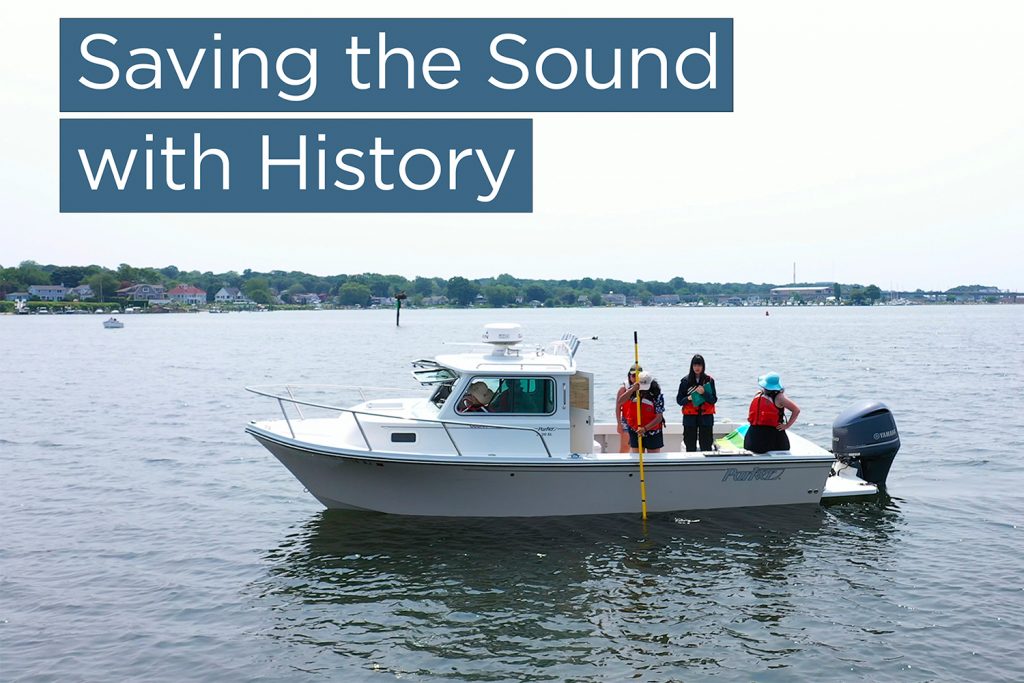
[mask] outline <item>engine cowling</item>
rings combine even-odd
[[[900,440],[893,414],[884,403],[877,401],[867,401],[851,407],[839,415],[833,423],[833,452],[840,461],[848,463],[855,467],[860,478],[875,484],[884,485],[893,461],[900,447]]]

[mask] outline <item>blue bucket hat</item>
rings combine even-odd
[[[782,391],[784,387],[783,386],[779,374],[775,372],[769,372],[758,377],[758,382],[759,386],[769,391]]]

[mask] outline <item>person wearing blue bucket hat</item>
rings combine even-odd
[[[775,372],[769,372],[758,377],[758,385],[763,389],[770,391],[783,391],[784,389],[779,374]]]
[[[761,388],[750,404],[748,415],[749,426],[744,437],[744,448],[754,453],[764,453],[772,451],[790,451],[790,443],[786,432],[795,422],[800,412],[800,408],[784,394],[784,387],[780,375],[775,372],[768,372],[758,377],[758,384]],[[785,413],[786,409],[791,412],[787,421]]]

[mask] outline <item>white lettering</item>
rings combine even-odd
[[[430,87],[440,90],[447,90],[456,86],[459,82],[457,77],[443,83],[437,81],[432,77],[432,72],[459,72],[461,67],[459,59],[456,53],[447,48],[436,48],[427,53],[424,59],[422,70],[424,80]],[[450,64],[432,64],[434,58],[442,55],[446,57],[450,60]]]
[[[478,148],[476,151],[477,156],[490,184],[491,192],[487,195],[478,195],[477,200],[484,203],[488,203],[494,199],[500,191],[504,178],[516,150],[512,149],[508,150],[497,178],[494,177],[489,163],[483,150]]]
[[[701,89],[709,86],[711,90],[716,88],[716,32],[711,32],[709,38],[709,50],[707,51],[696,47],[688,49],[679,55],[676,61],[675,68],[678,81],[685,87],[692,90]],[[684,74],[683,66],[686,59],[691,56],[703,57],[708,63],[709,72],[707,77],[699,83],[692,83]]]
[[[529,75],[529,71],[525,64],[518,60],[506,57],[498,51],[498,45],[503,42],[510,40],[525,46],[527,40],[518,34],[504,33],[497,36],[491,41],[490,48],[490,54],[495,61],[517,68],[520,72],[520,79],[512,83],[507,83],[499,80],[494,77],[489,77],[488,82],[492,85],[501,89],[508,90],[515,90],[520,88],[528,81]]]
[[[152,58],[152,63],[142,63],[136,64],[129,68],[126,74],[126,81],[129,86],[134,89],[141,90],[151,88],[161,89],[161,60],[159,54],[154,50],[147,48],[137,48],[129,52],[130,56],[144,55]],[[151,80],[147,82],[139,82],[135,80],[135,73],[141,70],[147,70],[153,72]]]
[[[229,190],[230,164],[228,156],[223,150],[216,148],[211,148],[207,150],[202,150],[201,137],[201,133],[194,133],[194,139],[193,154],[194,158],[193,171],[193,187],[196,191],[201,189],[201,166],[204,159],[209,156],[215,156],[220,159],[222,168],[222,190]]]
[[[574,56],[568,51],[562,48],[550,48],[541,53],[536,62],[536,68],[538,80],[546,87],[553,90],[560,90],[565,88],[572,84],[576,77],[578,72],[578,65]],[[565,79],[558,83],[549,80],[544,71],[544,65],[547,59],[554,55],[559,55],[565,58],[569,66],[569,73]]]
[[[379,62],[378,67],[378,89],[386,89],[386,69],[388,59],[394,55],[399,55],[406,60],[407,70],[407,89],[415,89],[414,74],[414,60],[413,56],[409,50],[400,47],[388,50],[386,46],[386,32],[379,32],[378,37],[378,58]]]
[[[95,56],[88,50],[92,42],[99,40],[113,45],[117,45],[117,39],[108,34],[98,33],[87,36],[80,45],[80,53],[83,59],[91,63],[107,68],[111,73],[110,79],[101,83],[91,81],[82,76],[77,80],[85,87],[96,90],[104,90],[113,87],[119,80],[120,72],[115,62]]]
[[[406,186],[415,191],[422,191],[430,189],[435,185],[440,177],[442,171],[440,161],[436,155],[429,150],[422,148],[416,148],[406,153],[399,162],[399,175],[402,181]],[[423,156],[430,160],[433,166],[433,171],[430,180],[425,183],[416,183],[407,175],[407,168],[409,161],[417,156]]]
[[[276,64],[276,71],[278,79],[290,86],[297,86],[308,85],[305,92],[295,95],[288,94],[282,90],[277,93],[282,99],[293,101],[303,101],[309,99],[315,92],[317,85],[317,52],[315,48],[307,51],[299,48],[291,48],[279,54]],[[289,56],[302,56],[305,60],[307,67],[304,75],[297,78],[290,77],[285,70],[285,63]]]
[[[610,81],[602,82],[598,82],[595,78],[593,72],[593,49],[587,48],[585,52],[585,74],[588,84],[592,87],[599,90],[603,90],[611,88],[617,89],[621,89],[621,48],[614,48],[613,71],[613,75]]]
[[[118,190],[124,190],[137,153],[136,149],[131,150],[123,170],[119,171],[113,157],[112,151],[108,148],[104,150],[98,168],[94,173],[88,160],[88,156],[85,150],[80,148],[78,152],[91,189],[98,190],[101,181],[107,167],[109,166],[116,186]]]
[[[270,190],[269,171],[271,166],[294,166],[299,168],[299,190],[306,190],[306,135],[299,135],[299,157],[292,159],[286,158],[274,159],[269,156],[269,135],[262,135],[262,190]]]
[[[358,64],[360,55],[367,55],[371,53],[370,48],[359,48],[358,36],[352,36],[349,48],[344,51],[351,56],[351,83],[356,89],[363,90],[369,89],[371,85],[360,80],[359,75],[359,66]]]

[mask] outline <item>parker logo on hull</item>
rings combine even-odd
[[[758,468],[756,467],[751,470],[738,470],[734,468],[729,468],[724,475],[722,479],[723,482],[731,479],[734,481],[750,481],[759,480],[768,481],[781,479],[785,469],[783,468]]]

